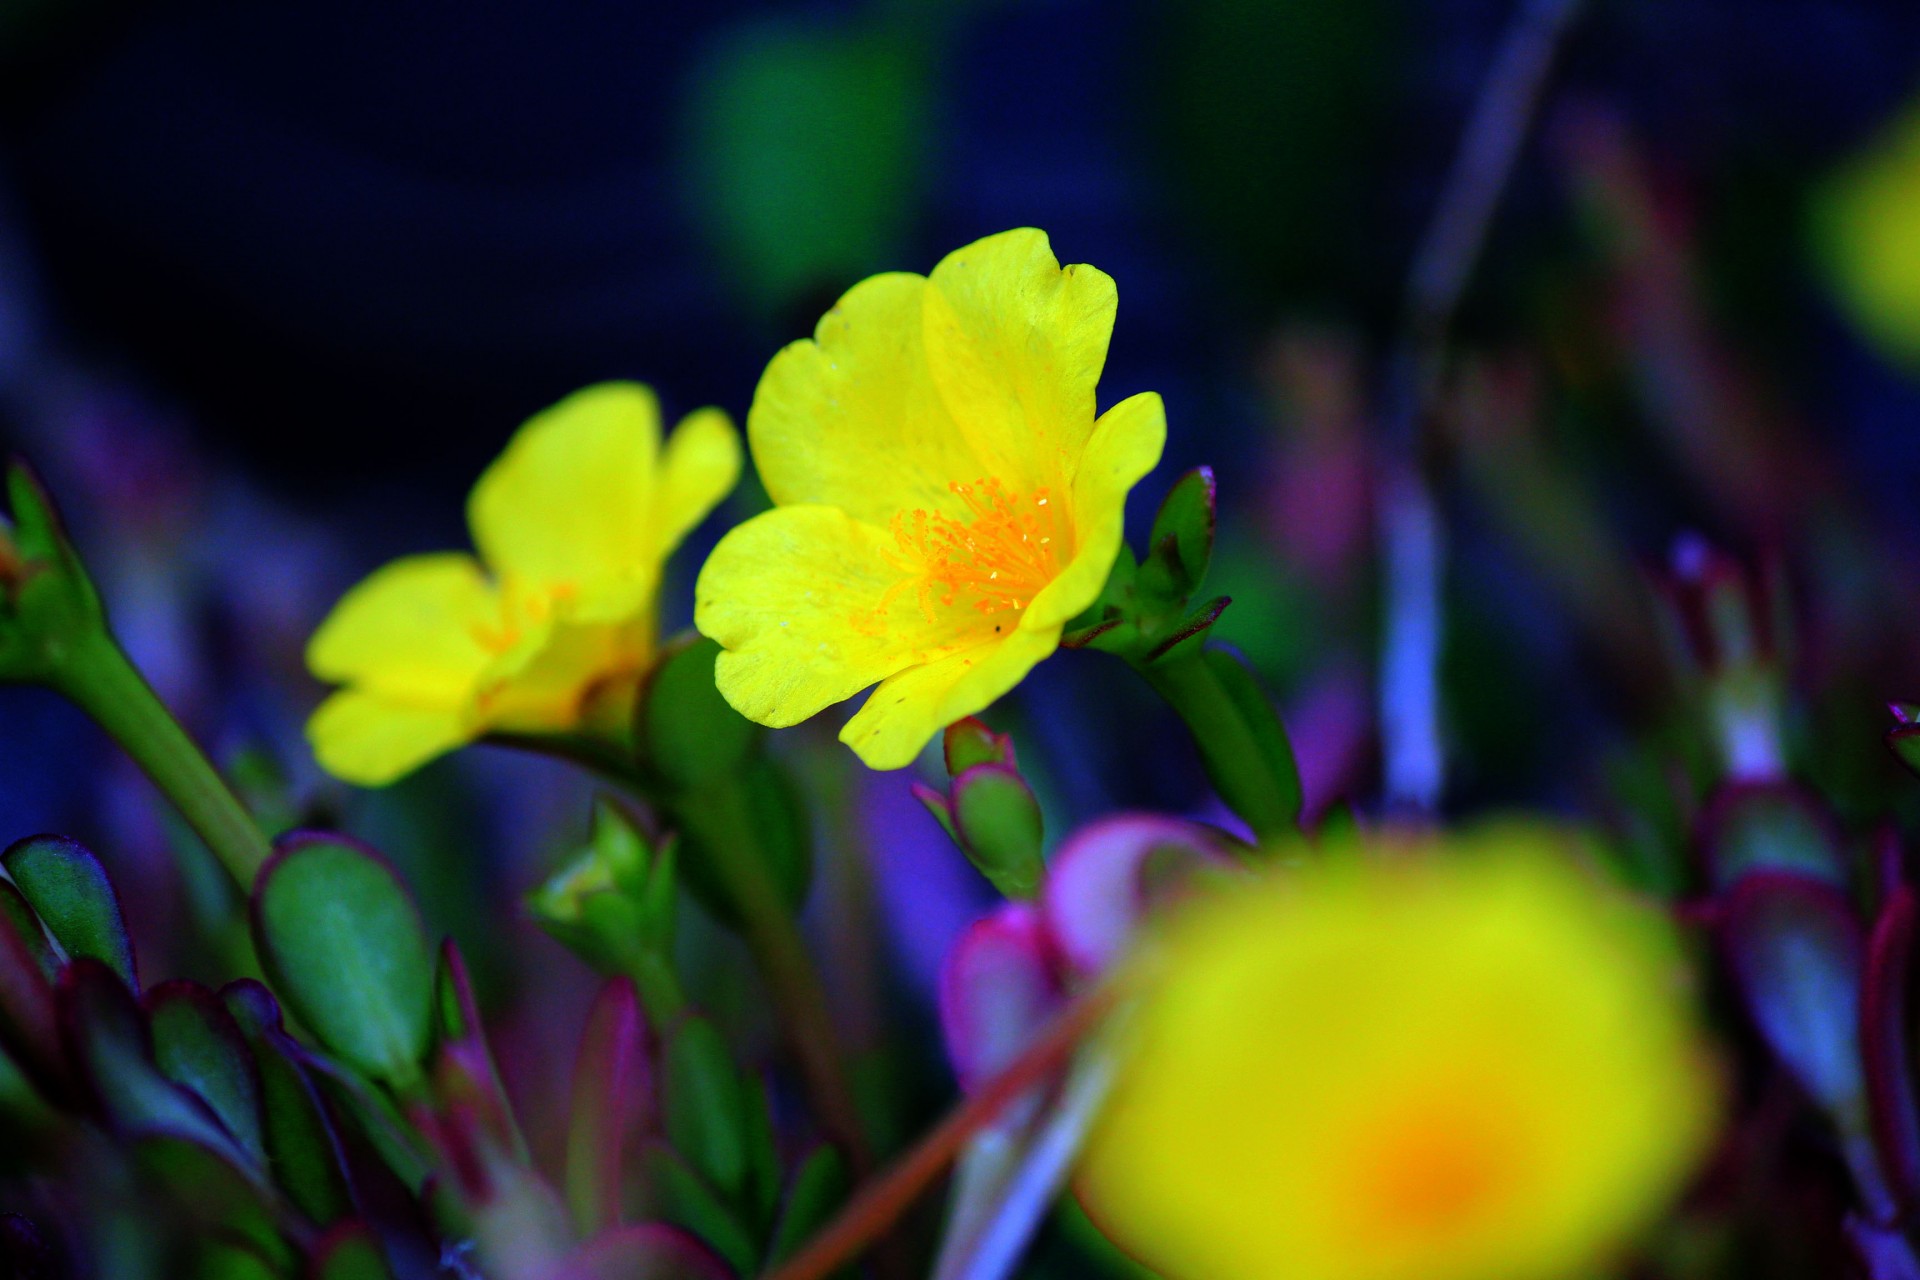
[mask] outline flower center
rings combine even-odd
[[[1499,1123],[1499,1118],[1470,1107],[1450,1113],[1441,1111],[1407,1117],[1388,1134],[1382,1134],[1370,1156],[1364,1157],[1361,1193],[1370,1236],[1427,1239],[1470,1233],[1511,1192],[1519,1153],[1513,1149],[1513,1135]]]
[[[935,605],[952,606],[964,596],[975,610],[988,615],[1023,609],[1057,575],[1060,559],[1055,541],[1056,516],[1048,491],[1042,487],[1029,496],[1009,493],[997,478],[948,485],[971,514],[962,520],[922,509],[898,512],[891,523],[898,552],[895,563],[911,572],[922,611],[931,622]]]

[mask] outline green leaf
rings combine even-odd
[[[260,872],[253,891],[252,920],[256,947],[273,984],[296,1016],[339,1058],[404,1093],[418,1083],[432,1033],[434,961],[417,911],[396,873],[377,855],[340,837],[305,835],[283,840],[275,856]]]
[[[790,1181],[785,1204],[769,1244],[766,1266],[769,1271],[785,1262],[828,1221],[845,1200],[849,1189],[846,1165],[839,1153],[831,1147],[823,1145],[814,1149],[800,1164]]]
[[[1294,752],[1276,709],[1255,674],[1232,648],[1216,645],[1206,649],[1204,659],[1212,669],[1252,735],[1265,770],[1279,794],[1290,824],[1297,821],[1303,801],[1302,785]]]
[[[731,1201],[742,1191],[748,1168],[747,1136],[740,1081],[724,1039],[708,1019],[690,1015],[675,1028],[666,1045],[663,1100],[667,1135],[674,1148]]]
[[[19,840],[0,855],[0,863],[69,957],[90,956],[110,965],[128,985],[137,987],[133,950],[115,892],[99,860],[79,843],[58,835],[40,835]]]
[[[66,1060],[49,972],[50,954],[38,922],[13,886],[0,884],[0,947],[0,1043],[23,1073],[47,1099],[58,1102],[72,1099],[72,1073]]]
[[[102,962],[84,957],[63,970],[58,990],[59,1014],[69,1053],[111,1127],[126,1135],[181,1137],[207,1148],[237,1168],[246,1168],[251,1161],[206,1103],[164,1076],[155,1065],[148,1023],[137,1001],[118,976]]]
[[[314,1249],[311,1274],[315,1280],[392,1280],[392,1275],[375,1234],[363,1223],[355,1221],[342,1224],[327,1234]]]
[[[294,1046],[283,1025],[279,1007],[265,987],[250,979],[230,984],[219,993],[252,1050],[259,1073],[263,1116],[263,1141],[273,1179],[304,1214],[323,1226],[339,1220],[352,1209],[347,1184],[338,1161],[336,1140],[317,1091],[290,1051]]]
[[[723,922],[737,927],[739,920],[728,887],[718,873],[711,847],[716,842],[729,841],[761,858],[785,905],[796,912],[805,900],[812,873],[812,833],[800,793],[779,762],[763,752],[755,756],[737,778],[723,778],[697,790],[663,798],[667,818],[680,832],[683,855],[679,862],[680,877],[699,902]]]
[[[255,1255],[287,1265],[293,1259],[275,1224],[276,1205],[269,1190],[218,1152],[188,1138],[171,1135],[143,1137],[134,1144],[134,1154],[140,1167],[163,1188],[167,1196],[195,1225],[197,1232],[238,1238]]]
[[[752,1237],[733,1211],[693,1169],[669,1148],[656,1142],[648,1145],[642,1160],[647,1181],[660,1199],[663,1216],[692,1232],[722,1257],[738,1276],[753,1276],[757,1250]]]
[[[261,1124],[259,1074],[247,1042],[231,1013],[211,990],[189,981],[172,981],[149,990],[143,998],[153,1038],[155,1063],[165,1077],[191,1090],[207,1104],[228,1131],[263,1169],[267,1160]]]
[[[650,673],[641,694],[637,720],[639,752],[643,766],[671,789],[690,789],[740,772],[759,747],[763,730],[737,712],[722,698],[715,685],[714,662],[721,649],[712,639],[693,637],[669,646]]]
[[[4,926],[35,960],[38,968],[49,983],[56,978],[62,962],[45,934],[41,921],[25,898],[12,883],[0,879],[0,916],[4,916]]]

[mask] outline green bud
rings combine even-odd
[[[662,957],[671,949],[675,925],[673,837],[669,836],[654,846],[634,821],[615,804],[602,799],[596,807],[591,837],[579,853],[529,896],[526,903],[540,925],[557,940],[606,973],[632,973],[651,957]]]
[[[1139,590],[1159,602],[1183,605],[1197,593],[1204,580],[1209,565],[1215,533],[1216,507],[1216,483],[1210,467],[1200,467],[1183,475],[1168,492],[1157,515],[1150,534],[1148,555],[1139,568]]]
[[[1016,763],[1011,736],[997,733],[979,719],[969,716],[949,726],[943,738],[945,764],[950,777],[956,777],[977,764],[994,763],[1012,766]]]
[[[954,831],[969,860],[1007,897],[1021,899],[1035,896],[1044,870],[1042,814],[1033,793],[1018,771],[1006,764],[984,762],[967,770],[954,779],[950,800]]]
[[[0,680],[55,684],[75,643],[82,638],[106,633],[106,625],[98,594],[65,533],[48,495],[24,463],[14,462],[5,477],[13,520],[11,526],[0,526]]]

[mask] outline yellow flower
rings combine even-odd
[[[741,462],[737,435],[724,413],[708,408],[687,416],[662,447],[658,405],[651,389],[635,383],[606,383],[583,389],[528,421],[478,481],[468,500],[468,523],[480,558],[460,553],[415,555],[388,564],[347,593],[312,637],[305,656],[315,677],[343,686],[312,715],[307,732],[321,765],[342,779],[368,786],[389,783],[426,761],[489,732],[561,732],[603,722],[620,725],[655,645],[654,599],[664,561],[681,539],[733,488]]]
[[[1815,223],[1821,249],[1841,299],[1864,334],[1890,358],[1920,367],[1920,103],[1915,103],[1896,119],[1880,138],[1837,175],[1826,190]]]
[[[1511,824],[1441,848],[1342,858],[1199,905],[1176,919],[1146,961],[1144,992],[1116,1086],[1082,1160],[1078,1190],[1093,1219],[1118,1243],[1170,1280],[1543,1280],[1578,1273],[1655,1214],[1687,1175],[1711,1131],[1716,1083],[1690,1016],[1679,953],[1667,921],[1578,871],[1555,832]]]
[[[775,508],[730,531],[707,562],[696,588],[696,626],[724,648],[715,666],[719,690],[740,713],[764,725],[787,727],[875,683],[879,685],[840,736],[872,768],[904,767],[943,727],[992,703],[1056,648],[1063,625],[1098,597],[1120,548],[1126,494],[1157,463],[1165,437],[1164,412],[1157,394],[1136,394],[1095,418],[1095,394],[1117,306],[1112,279],[1088,265],[1060,268],[1042,231],[1023,229],[992,236],[948,255],[927,277],[899,272],[874,276],[850,289],[807,339],[781,350],[761,379],[748,419],[749,447]]]

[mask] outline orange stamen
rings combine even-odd
[[[899,512],[891,522],[897,549],[896,563],[913,575],[884,598],[879,609],[883,612],[897,592],[912,586],[924,616],[932,622],[936,603],[946,608],[966,597],[974,610],[987,615],[1021,610],[1057,575],[1061,557],[1056,538],[1056,513],[1046,488],[1026,497],[1008,492],[997,479],[982,479],[969,484],[954,482],[948,486],[971,514],[967,520],[921,509]]]

